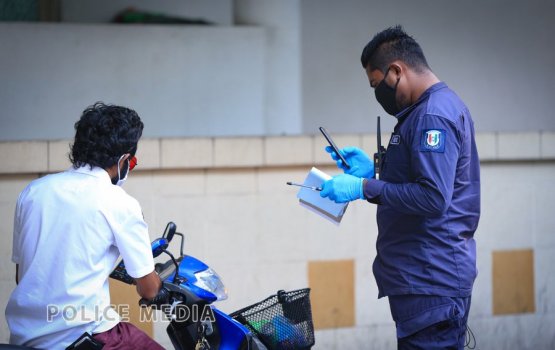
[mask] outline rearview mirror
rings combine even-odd
[[[170,221],[167,225],[165,229],[164,234],[161,236],[166,239],[167,239],[168,242],[171,242],[175,234],[176,230],[176,224]]]

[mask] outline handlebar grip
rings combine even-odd
[[[169,301],[170,294],[168,290],[164,287],[162,287],[154,298],[150,299],[141,298],[139,301],[139,305],[143,307],[144,307],[153,306],[151,307],[157,306],[157,307],[168,303]]]

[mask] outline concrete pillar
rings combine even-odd
[[[267,36],[265,96],[265,130],[267,135],[298,134],[302,132],[301,78],[300,17],[300,0],[271,0],[267,1],[251,0],[234,0],[234,16],[236,25],[253,25],[262,26],[267,29]]]

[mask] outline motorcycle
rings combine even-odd
[[[170,257],[166,262],[155,264],[155,269],[164,283],[157,296],[151,300],[140,299],[140,306],[150,307],[161,311],[171,320],[166,330],[175,350],[196,349],[249,350],[299,350],[310,349],[314,344],[314,334],[308,288],[289,292],[280,291],[260,302],[237,311],[228,315],[211,304],[215,302],[227,299],[227,292],[221,279],[215,271],[203,262],[189,255],[184,255],[184,235],[176,231],[176,225],[169,221],[161,238],[154,240],[151,245],[154,258],[164,253]],[[134,283],[133,279],[126,272],[124,262],[120,261],[110,276],[125,283]],[[168,250],[170,243],[175,236],[179,236],[181,240],[179,257],[175,258]]]
[[[155,269],[162,281],[162,287],[157,296],[151,300],[141,299],[139,303],[142,307],[149,307],[163,313],[169,322],[166,331],[175,350],[204,349],[235,350],[308,350],[315,344],[314,333],[308,288],[287,292],[281,291],[259,302],[234,312],[228,315],[215,307],[213,303],[227,298],[227,292],[221,279],[215,271],[203,262],[189,255],[184,254],[184,235],[176,231],[176,225],[169,221],[162,236],[151,243],[153,258],[165,254],[170,257],[165,263],[155,263]],[[110,277],[128,284],[134,284],[134,279],[128,275],[122,259],[111,272]],[[177,258],[167,249],[175,236],[181,237],[180,253]],[[15,350],[32,349],[27,347],[11,345],[0,345],[0,350]]]

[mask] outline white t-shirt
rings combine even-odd
[[[112,184],[107,172],[100,168],[87,166],[47,176],[31,182],[19,196],[15,214],[12,262],[19,264],[19,283],[9,299],[5,314],[11,332],[10,343],[46,349],[64,349],[85,332],[98,333],[111,329],[120,321],[119,316],[110,306],[108,277],[121,253],[128,272],[134,278],[143,277],[154,270],[147,225],[144,221],[139,203],[121,188]]]

